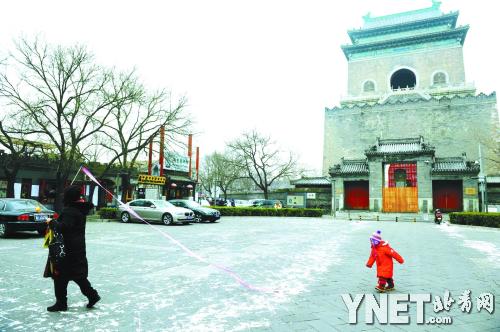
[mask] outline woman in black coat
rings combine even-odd
[[[89,301],[86,308],[91,308],[100,300],[100,296],[87,279],[88,275],[88,264],[86,256],[85,231],[86,221],[86,216],[93,207],[92,203],[85,202],[81,197],[81,188],[78,186],[71,186],[65,189],[63,201],[64,207],[61,214],[57,220],[50,220],[50,226],[54,228],[63,235],[66,256],[61,263],[57,265],[51,275],[54,281],[54,285],[56,300],[55,304],[47,308],[48,311],[67,311],[67,288],[69,281],[73,281],[78,284],[83,295],[87,297]]]

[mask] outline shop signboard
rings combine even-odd
[[[150,184],[159,185],[163,186],[165,184],[166,180],[166,178],[164,177],[149,175],[145,174],[140,174],[138,177],[138,183],[141,184]]]

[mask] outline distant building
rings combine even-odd
[[[325,109],[323,174],[332,176],[336,209],[361,209],[390,212],[429,212],[436,208],[446,211],[478,211],[481,205],[478,188],[479,166],[479,145],[482,145],[484,175],[489,176],[500,173],[497,165],[488,161],[495,156],[495,147],[500,141],[496,94],[477,94],[473,84],[466,82],[462,49],[469,26],[456,26],[458,12],[442,13],[439,2],[434,1],[431,7],[379,17],[365,16],[363,28],[348,31],[352,44],[342,46],[348,65],[348,94],[340,100],[340,106]]]

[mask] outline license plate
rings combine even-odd
[[[35,214],[34,217],[35,221],[46,221],[48,217],[48,215],[42,214]]]

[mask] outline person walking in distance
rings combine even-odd
[[[64,243],[64,248],[66,255],[62,261],[51,269],[46,269],[46,276],[50,276],[53,278],[56,301],[55,304],[46,309],[51,312],[62,311],[67,311],[67,288],[69,281],[73,281],[79,286],[81,291],[88,299],[87,308],[91,308],[101,299],[97,291],[93,288],[88,280],[88,264],[86,254],[85,232],[86,220],[86,216],[93,207],[92,203],[85,202],[81,195],[81,186],[72,185],[66,188],[64,192],[63,201],[64,206],[60,216],[55,220],[48,220],[49,225],[63,235]]]

